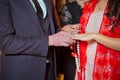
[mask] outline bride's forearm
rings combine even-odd
[[[94,36],[94,40],[95,40],[99,43],[105,46],[115,50],[120,51],[120,38],[114,38],[106,36],[99,34],[95,33]]]

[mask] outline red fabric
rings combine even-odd
[[[106,47],[101,44],[98,43],[96,54],[94,62],[93,80],[120,80],[120,52],[118,51],[113,50]],[[110,27],[111,22],[107,17],[105,14],[108,10],[107,11],[107,7],[106,5],[106,9],[105,9],[101,25],[100,25],[101,27],[99,33],[104,35],[112,37],[116,37],[120,38],[120,24],[119,22],[118,27],[116,27],[112,32],[111,29],[111,25]],[[88,22],[89,18],[91,14],[94,10],[95,6],[98,1],[99,0],[91,0],[89,3],[85,4],[83,11],[83,14],[80,19],[81,29],[82,30],[78,33],[85,33],[85,29]],[[82,41],[81,40],[79,45],[80,47],[80,65],[82,73],[84,74],[86,65],[87,61],[86,63],[87,56],[86,58],[86,53],[87,43]],[[80,74],[79,75],[80,77]]]
[[[80,72],[79,72],[77,72],[78,76],[78,80],[82,80],[81,77],[82,79],[81,74]]]

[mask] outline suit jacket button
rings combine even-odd
[[[51,61],[47,60],[46,59],[46,63],[49,63]]]

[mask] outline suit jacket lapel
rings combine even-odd
[[[40,33],[41,33],[41,30],[43,30],[43,28],[42,28],[43,26],[42,27],[38,18],[37,14],[36,13],[31,3],[30,2],[29,0],[25,0],[28,1],[27,3],[28,3],[27,5],[28,5],[28,8],[30,12],[29,13],[31,18],[32,17],[33,20],[32,19],[33,23],[35,26],[32,27],[37,27],[40,30]],[[41,27],[40,26],[41,26]],[[43,33],[44,33],[44,32]]]
[[[31,19],[35,19],[31,21],[35,21],[33,23],[35,24],[34,28],[35,26],[39,29],[40,29],[40,25],[41,26],[38,18],[32,5],[29,0],[20,0],[22,1],[26,1],[26,6],[27,4],[26,8],[27,10],[25,11],[30,11],[28,13],[30,14],[27,14],[31,16],[28,16],[33,18]],[[55,33],[55,28],[53,20],[53,15],[52,2],[51,0],[44,0],[46,7],[49,19],[50,23],[51,34]]]
[[[52,35],[54,32],[55,34],[55,28],[53,20],[53,15],[52,2],[51,0],[44,0],[44,2],[45,2],[48,15],[50,23],[50,27]]]

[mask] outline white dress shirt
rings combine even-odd
[[[39,4],[42,9],[43,13],[43,18],[45,18],[47,14],[47,11],[46,6],[43,0],[37,0]],[[30,0],[31,3],[35,11],[36,11],[35,5],[34,4],[32,0]]]

